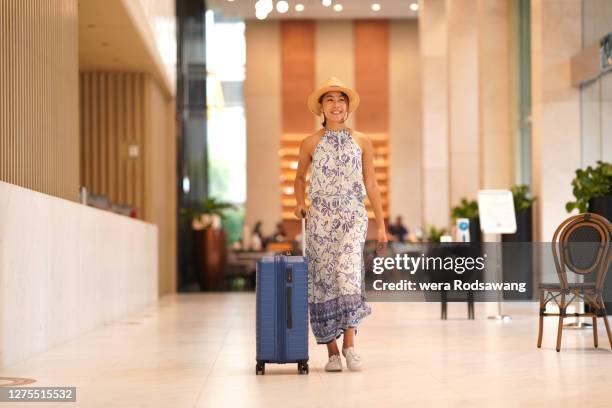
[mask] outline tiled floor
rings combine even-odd
[[[158,305],[122,321],[100,328],[33,358],[0,371],[0,376],[36,378],[35,386],[77,386],[77,404],[31,404],[36,407],[61,406],[105,407],[304,407],[459,406],[464,407],[567,406],[612,407],[612,356],[603,325],[599,325],[600,349],[593,349],[591,330],[565,330],[561,354],[554,351],[556,321],[552,319],[546,324],[543,350],[536,349],[536,304],[507,304],[504,311],[514,317],[509,323],[486,320],[487,313],[496,311],[493,304],[476,304],[476,320],[466,320],[465,304],[451,304],[448,321],[439,321],[439,305],[434,303],[371,303],[373,313],[362,325],[355,342],[365,364],[364,372],[325,373],[322,368],[326,360],[325,348],[311,340],[309,375],[298,375],[295,365],[267,366],[266,376],[255,376],[254,294],[190,294],[164,297]]]

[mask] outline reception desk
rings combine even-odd
[[[122,317],[158,300],[158,281],[157,226],[144,222],[36,192],[0,181],[0,367],[8,366],[56,345],[74,338],[91,329]]]

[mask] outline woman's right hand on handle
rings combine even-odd
[[[298,205],[297,205],[295,210],[294,212],[295,216],[299,219],[304,218],[306,218],[307,210],[305,205],[300,205],[302,204]]]

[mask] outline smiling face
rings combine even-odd
[[[348,105],[348,98],[346,94],[338,91],[332,91],[326,93],[320,98],[321,110],[328,122],[335,123],[343,123],[347,117]]]

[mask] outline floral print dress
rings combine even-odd
[[[318,344],[327,343],[337,338],[348,328],[352,327],[356,328],[362,319],[372,312],[365,302],[365,292],[363,282],[363,249],[367,230],[368,218],[364,203],[365,193],[362,168],[362,151],[346,128],[338,131],[325,130],[313,154],[309,193],[311,204],[308,213],[306,254],[308,261],[308,298],[311,327]]]

